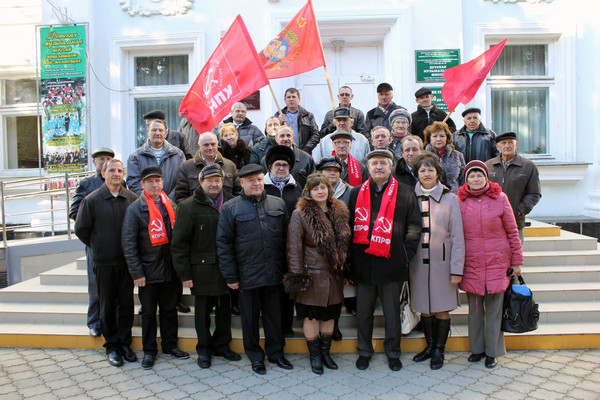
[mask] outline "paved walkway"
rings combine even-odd
[[[403,354],[404,368],[398,372],[389,371],[384,354],[378,354],[372,359],[370,369],[359,372],[354,366],[356,354],[333,354],[341,369],[318,376],[310,371],[307,354],[296,354],[288,356],[295,366],[293,371],[284,371],[267,362],[267,375],[261,376],[252,373],[247,357],[238,362],[228,362],[216,357],[211,369],[201,370],[194,360],[174,360],[159,356],[153,370],[144,371],[138,361],[119,368],[109,366],[101,350],[27,349],[5,349],[0,349],[0,399],[34,398],[39,399],[237,399],[247,400],[266,398],[279,400],[292,399],[427,399],[544,399],[600,399],[600,350],[563,351],[514,351],[499,359],[499,365],[493,370],[486,369],[482,363],[470,364],[466,361],[467,353],[447,353],[445,366],[441,370],[431,371],[426,363],[414,363],[411,359],[414,353]]]

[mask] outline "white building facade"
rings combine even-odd
[[[382,0],[377,2],[313,0],[334,93],[341,85],[349,85],[356,94],[352,105],[366,112],[376,105],[376,85],[387,81],[394,86],[394,102],[415,111],[414,91],[422,86],[441,87],[444,82],[417,82],[415,51],[458,48],[461,62],[470,60],[505,38],[509,39],[499,62],[468,106],[481,107],[483,124],[499,133],[511,130],[519,134],[519,151],[534,159],[540,170],[543,197],[530,216],[600,216],[600,132],[600,81],[598,77],[600,30],[590,0]],[[157,107],[167,112],[168,125],[174,130],[179,126],[178,105],[222,36],[238,13],[242,15],[257,50],[261,50],[306,2],[302,0],[24,0],[0,6],[0,35],[4,44],[13,42],[15,51],[0,52],[0,177],[38,175],[36,112],[36,24],[87,23],[89,72],[87,89],[89,149],[109,145],[124,161],[145,137],[142,114]],[[314,113],[319,125],[331,105],[323,67],[304,74],[270,82],[282,107],[285,88],[297,87],[301,94],[301,105]],[[268,88],[260,89],[260,106],[247,115],[259,128],[278,110]],[[451,115],[459,129],[462,125],[463,104]]]

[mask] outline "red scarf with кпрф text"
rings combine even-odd
[[[163,217],[154,200],[144,191],[148,206],[149,214],[149,221],[148,230],[152,246],[157,246],[169,243],[168,236],[163,221]],[[164,191],[161,191],[159,198],[161,202],[165,207],[167,211],[171,225],[172,229],[175,222],[175,213],[170,201]]]
[[[354,217],[354,226],[353,243],[358,244],[368,244],[369,246],[364,252],[379,257],[391,258],[390,252],[393,223],[398,186],[398,181],[391,176],[389,184],[384,193],[376,220],[373,229],[370,240],[368,236],[371,217],[371,202],[370,187],[371,179],[369,179],[362,184],[358,194],[357,199]]]

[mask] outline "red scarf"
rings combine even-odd
[[[163,217],[154,200],[144,191],[148,206],[149,214],[149,221],[148,230],[152,246],[157,246],[169,243],[168,236],[163,221]],[[171,225],[172,229],[175,222],[175,213],[170,201],[164,191],[161,191],[159,198],[167,211]]]
[[[379,257],[391,258],[390,252],[393,222],[396,200],[398,189],[398,183],[396,179],[391,177],[388,186],[385,190],[371,236],[370,242],[368,238],[371,215],[370,179],[366,181],[362,184],[357,198],[354,219],[354,228],[353,243],[358,244],[370,244],[364,252]]]
[[[353,187],[356,186],[361,185],[363,181],[359,163],[356,158],[349,154],[347,160],[349,184]],[[336,155],[335,151],[332,151],[332,155],[335,156]]]

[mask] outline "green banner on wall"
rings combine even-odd
[[[444,80],[442,76],[444,71],[449,68],[456,66],[460,64],[460,49],[441,49],[439,50],[415,50],[415,56],[416,74],[417,82],[443,82]]]

